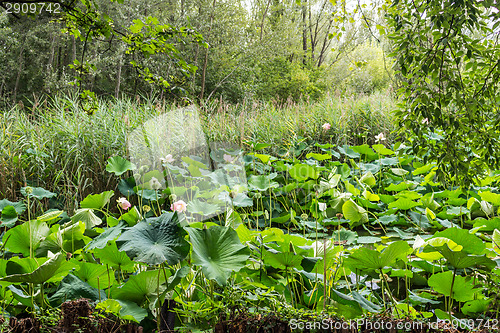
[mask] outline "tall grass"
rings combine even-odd
[[[70,97],[57,97],[37,104],[31,108],[19,106],[0,112],[0,198],[18,199],[20,188],[27,185],[43,187],[58,194],[59,202],[51,203],[70,210],[88,194],[116,188],[116,178],[105,171],[108,156],[116,155],[127,156],[126,135],[139,125],[156,116],[177,108],[177,106],[152,99],[124,99],[113,101],[100,101],[99,106],[93,115],[89,115],[79,107],[78,102]],[[242,145],[247,141],[271,143],[273,149],[285,147],[299,138],[342,144],[373,143],[373,136],[381,132],[389,135],[394,128],[391,115],[393,100],[385,95],[379,95],[349,97],[329,96],[317,103],[285,101],[281,103],[248,101],[235,105],[217,101],[209,103],[200,109],[200,119],[208,140]],[[332,130],[324,131],[321,126],[328,121],[332,126]]]

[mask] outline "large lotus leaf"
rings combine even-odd
[[[462,246],[464,251],[473,254],[481,254],[485,248],[484,242],[478,237],[468,232],[468,230],[457,228],[448,228],[448,229],[436,233],[433,237],[442,237],[450,239],[457,244]]]
[[[454,251],[449,248],[447,244],[435,248],[448,262],[449,264],[458,269],[462,269],[475,266],[483,266],[490,270],[496,267],[496,262],[490,259],[485,256],[470,255],[465,252],[461,251]]]
[[[117,176],[119,176],[129,170],[135,170],[136,166],[132,163],[126,160],[120,156],[114,156],[109,158],[106,167],[106,171],[113,173]]]
[[[203,215],[211,215],[217,213],[222,208],[217,205],[208,203],[208,202],[201,201],[198,199],[194,199],[188,203],[187,210],[191,213],[195,213]]]
[[[44,214],[40,216],[36,217],[38,221],[47,222],[51,221],[56,222],[53,220],[59,219],[60,217],[64,212],[60,210],[49,210]]]
[[[135,262],[130,259],[124,251],[119,251],[115,241],[109,241],[103,249],[97,248],[94,249],[94,254],[96,258],[99,258],[101,263],[107,265],[111,266],[113,269],[123,271],[134,271]]]
[[[88,195],[82,202],[81,200],[80,207],[83,208],[97,209],[101,209],[106,205],[107,205],[114,194],[114,191],[110,190],[112,191],[106,191],[99,194]]]
[[[355,300],[351,297],[340,292],[332,288],[331,290],[332,292],[330,296],[333,302],[334,302],[333,306],[336,312],[342,314],[345,318],[352,319],[356,318],[362,315],[363,311],[361,307],[359,302]]]
[[[8,275],[30,273],[32,272],[49,259],[47,258],[26,258],[14,257],[5,261],[5,271],[3,276]]]
[[[447,238],[441,237],[437,237],[431,238],[426,241],[424,241],[421,237],[417,235],[414,243],[413,248],[417,250],[416,255],[419,257],[428,261],[432,261],[440,259],[443,257],[441,253],[436,250],[438,248],[446,244],[451,251],[461,251],[463,247],[457,244],[453,241]]]
[[[55,254],[55,256],[44,263],[39,267],[30,273],[18,274],[14,274],[6,276],[0,279],[0,281],[6,281],[16,283],[21,283],[25,282],[28,283],[41,284],[47,281],[52,278],[64,262],[66,257],[61,253]]]
[[[131,227],[137,224],[137,222],[143,219],[142,215],[140,213],[137,209],[136,206],[133,206],[128,212],[121,215],[120,220],[127,222],[127,224]]]
[[[85,228],[85,224],[82,222],[70,224],[62,229],[60,225],[58,224],[53,225],[50,230],[51,232],[48,236],[43,239],[36,251],[36,256],[47,256],[48,251],[56,253],[63,249],[67,252],[72,252],[85,246],[84,238],[89,238],[84,236]]]
[[[495,229],[492,236],[492,241],[494,246],[498,248],[500,248],[500,231],[497,229]]]
[[[105,289],[111,286],[115,281],[115,275],[113,270],[106,267],[107,266],[92,263],[84,262],[79,262],[79,268],[74,274],[83,281],[87,283],[91,286],[98,289]]]
[[[349,219],[352,226],[354,226],[368,222],[368,214],[365,209],[358,205],[351,199],[347,200],[342,206],[342,212],[345,217],[345,218]]]
[[[130,320],[139,323],[147,316],[147,310],[138,306],[135,302],[111,299],[106,299],[96,305],[96,309],[102,309],[115,315],[119,318],[125,320]]]
[[[165,276],[162,270],[155,270],[153,271],[144,271],[130,277],[126,283],[119,287],[112,287],[111,294],[113,298],[128,301],[134,302],[141,305],[145,300],[155,298],[157,295],[158,284],[161,285],[165,283]]]
[[[118,238],[121,234],[125,227],[125,224],[122,222],[117,225],[113,227],[109,228],[101,234],[93,239],[91,242],[86,245],[85,249],[87,250],[91,250],[97,248],[103,249],[108,243],[110,241],[112,241]]]
[[[360,182],[372,187],[376,185],[376,180],[372,172],[368,171],[360,178]]]
[[[21,253],[26,257],[30,257],[30,242],[34,254],[34,252],[44,237],[49,236],[50,230],[45,222],[34,220],[32,220],[17,226],[7,231],[4,235],[3,240],[6,249],[14,253]]]
[[[353,251],[349,257],[345,259],[345,265],[352,269],[371,270],[379,270],[390,264],[397,259],[405,259],[407,255],[411,250],[406,241],[398,241],[392,243],[381,252],[380,252],[363,247]]]
[[[251,175],[248,181],[249,186],[251,190],[264,191],[268,190],[270,188],[275,188],[279,186],[278,182],[273,181],[270,175]]]
[[[40,187],[32,187],[32,192],[29,194],[26,193],[26,187],[22,187],[24,188],[21,188],[21,192],[24,196],[28,196],[31,198],[41,199],[46,198],[51,198],[57,195],[57,194],[44,189]]]
[[[21,201],[22,202],[12,202],[6,199],[2,199],[1,201],[0,199],[0,213],[5,207],[10,206],[14,207],[16,211],[18,214],[22,214],[26,209],[26,205]]]
[[[481,199],[486,201],[496,206],[500,206],[500,194],[493,193],[490,191],[480,191],[479,194],[481,197]]]
[[[461,309],[462,313],[463,313],[467,316],[468,316],[472,313],[483,313],[487,311],[492,300],[490,299],[477,299],[475,300],[469,301],[464,304]]]
[[[1,212],[0,221],[2,227],[10,228],[14,226],[16,221],[18,220],[18,214],[13,206],[5,206]]]
[[[186,257],[189,252],[190,247],[188,242],[184,238],[186,232],[180,227],[177,212],[172,213],[165,213],[158,217],[154,218],[148,218],[126,231],[118,238],[117,242],[122,243],[120,250],[125,251],[133,260],[152,265],[157,265],[166,262],[170,265],[176,264]]]
[[[76,211],[74,216],[71,217],[71,220],[75,223],[79,222],[81,221],[85,223],[85,225],[86,229],[90,229],[102,223],[102,221],[99,217],[94,214],[93,209],[87,208],[81,208]]]
[[[310,165],[304,164],[295,164],[289,171],[290,176],[295,179],[299,181],[304,181],[310,178],[316,179],[319,177],[320,173],[316,168]]]
[[[275,268],[280,269],[296,268],[301,269],[301,265],[303,257],[293,252],[282,252],[271,248],[265,250],[263,258],[265,263]]]
[[[49,300],[52,305],[56,305],[60,304],[65,301],[74,299],[85,298],[95,301],[101,299],[106,299],[106,293],[102,290],[100,291],[79,279],[79,278],[69,273],[61,282],[57,290],[49,299]]]
[[[189,234],[193,249],[193,258],[194,264],[201,266],[202,270],[206,277],[216,280],[218,284],[225,285],[232,271],[238,271],[245,265],[250,253],[249,249],[245,246],[241,244],[236,231],[229,227],[217,226],[213,226],[208,229],[199,229],[189,228]]]
[[[390,203],[389,202],[388,208],[396,208],[400,210],[407,210],[415,207],[421,205],[421,204],[407,198],[404,198],[402,197]]]
[[[460,302],[465,302],[474,299],[476,293],[480,292],[480,289],[474,289],[473,280],[457,275],[453,278],[453,271],[446,271],[446,272],[434,274],[428,279],[428,284],[437,292],[446,296],[450,296],[450,290],[452,298]]]

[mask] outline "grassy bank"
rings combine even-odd
[[[59,205],[68,209],[90,193],[97,193],[115,187],[114,179],[105,171],[106,159],[112,155],[126,155],[126,142],[127,134],[149,119],[174,109],[179,106],[146,99],[106,101],[100,101],[96,112],[90,116],[80,108],[76,100],[66,97],[40,102],[32,108],[18,106],[9,110],[0,110],[0,198],[17,199],[20,187],[27,185],[38,186],[59,193]],[[329,96],[316,103],[284,101],[263,103],[250,100],[240,104],[227,104],[220,101],[214,101],[200,108],[200,118],[208,140],[243,145],[248,141],[272,143],[271,151],[288,147],[303,139],[314,141],[353,145],[373,142],[373,136],[383,131],[389,138],[394,128],[391,115],[394,104],[391,98],[383,94],[367,96],[353,96],[349,97]],[[331,123],[331,129],[326,131],[321,128],[325,122]]]

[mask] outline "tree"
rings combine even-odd
[[[442,180],[451,181],[451,184],[468,186],[479,176],[483,176],[491,169],[498,170],[500,159],[500,98],[498,94],[500,71],[500,47],[499,43],[500,4],[494,0],[476,1],[457,0],[448,2],[437,0],[394,0],[390,6],[386,4],[383,8],[387,14],[388,24],[392,31],[389,36],[393,44],[393,55],[396,61],[396,68],[401,80],[398,92],[400,103],[397,115],[406,133],[412,138],[413,150],[427,160],[436,162],[438,166],[437,176]]]

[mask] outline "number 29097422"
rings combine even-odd
[[[36,3],[32,2],[33,3],[4,3],[4,7],[7,14],[40,14],[43,12],[45,12],[57,14],[61,13],[61,5],[58,3],[50,3],[40,2]]]

